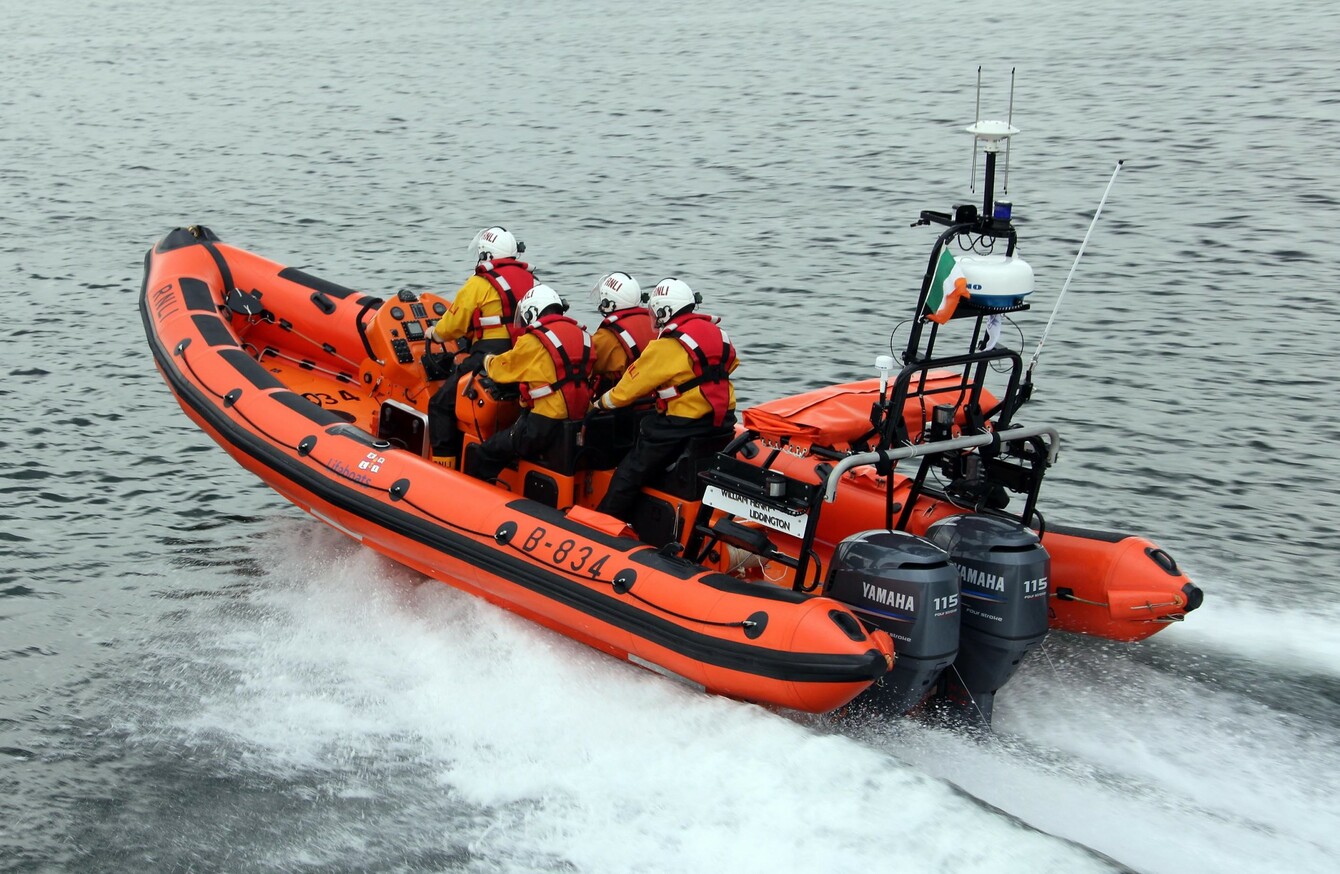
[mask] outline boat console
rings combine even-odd
[[[427,333],[447,310],[448,302],[431,292],[418,295],[411,291],[401,290],[396,297],[381,304],[369,320],[360,325],[368,360],[364,362],[361,378],[376,391],[384,387],[387,396],[395,396],[397,387],[408,388],[423,386],[426,379],[420,360],[427,350]]]

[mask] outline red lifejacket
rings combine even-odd
[[[518,301],[536,284],[532,268],[526,263],[510,257],[478,262],[475,275],[484,276],[498,293],[502,303],[502,312],[500,316],[481,316],[477,310],[472,317],[471,324],[476,338],[481,335],[483,328],[510,325],[513,321]]]
[[[522,383],[520,389],[523,398],[529,406],[534,400],[558,391],[562,393],[570,420],[583,419],[590,405],[592,397],[591,379],[593,363],[591,337],[575,320],[564,315],[556,314],[541,318],[525,331],[536,336],[553,360],[557,377],[555,381],[547,384],[530,382]]]
[[[730,409],[730,371],[736,360],[736,354],[725,331],[718,326],[716,319],[708,315],[691,312],[675,319],[663,327],[659,336],[676,339],[687,351],[694,368],[694,376],[679,385],[657,391],[657,406],[663,413],[667,407],[667,401],[697,387],[712,410],[713,425],[720,426]]]
[[[605,317],[597,329],[608,329],[617,340],[625,353],[629,364],[639,358],[646,344],[657,337],[650,313],[645,307],[637,306],[614,311]]]

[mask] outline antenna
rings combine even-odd
[[[982,120],[980,111],[981,91],[981,68],[979,65],[978,74],[975,119],[974,124],[964,130],[974,135],[971,191],[975,191],[976,163],[979,141],[983,144],[982,150],[986,153],[982,216],[988,219],[994,218],[994,193],[996,160],[1003,141],[1005,150],[1005,170],[1002,187],[1003,193],[1008,191],[1009,138],[1020,131],[1012,125],[1015,73],[1015,68],[1011,68],[1011,80],[1009,101],[1006,121]],[[1010,217],[1010,205],[1002,201],[1003,214],[998,217],[1007,221]]]
[[[980,64],[977,71],[976,101],[974,119],[974,125],[981,121],[980,112],[981,80],[982,70]],[[974,141],[970,175],[970,182],[969,191],[975,193],[976,163],[977,154],[976,143]]]
[[[1101,214],[1107,198],[1119,172],[1124,164],[1124,159],[1119,159],[1114,169],[1093,217],[1080,245],[1076,257],[1064,282],[1038,344],[1027,368],[1025,376],[1025,384],[1031,384],[1032,377],[1053,322],[1079,263],[1091,234]]]
[[[1011,67],[1011,76],[1010,93],[1007,117],[1007,124],[1012,125],[1012,118],[1015,83],[1015,76],[1016,68]],[[1010,144],[1007,139],[1006,146],[1004,176],[1002,184],[1002,194],[1008,194],[1008,181],[1010,150]]]

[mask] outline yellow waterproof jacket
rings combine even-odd
[[[476,273],[468,279],[458,291],[451,305],[435,327],[438,337],[448,342],[472,334],[472,321],[477,310],[482,317],[494,316],[499,317],[503,314],[503,304],[499,293],[485,276]],[[480,336],[470,336],[473,341],[484,339],[509,339],[508,325],[504,324],[485,328]]]
[[[650,342],[637,361],[629,365],[620,381],[597,400],[597,407],[608,409],[625,406],[652,395],[659,389],[677,386],[695,377],[695,369],[689,353],[677,339],[662,337]],[[666,415],[696,419],[709,415],[713,412],[698,386],[667,401]],[[729,383],[729,409],[735,410],[736,401],[733,383]],[[738,359],[731,361],[729,369],[732,373],[738,365]]]
[[[597,376],[610,382],[617,382],[626,370],[628,365],[628,354],[614,332],[608,328],[599,328],[592,335],[594,371]]]
[[[524,334],[517,339],[513,348],[507,352],[486,358],[486,374],[497,383],[531,383],[547,385],[557,381],[557,371],[552,357],[541,341],[532,334]],[[567,405],[561,391],[556,391],[533,401],[532,413],[553,419],[564,420],[568,418]]]

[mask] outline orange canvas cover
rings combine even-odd
[[[869,380],[826,387],[797,395],[779,399],[746,409],[742,415],[744,426],[758,432],[766,439],[779,440],[786,438],[793,444],[841,447],[859,440],[872,430],[871,409],[879,398],[879,378]],[[960,404],[958,420],[962,420],[961,404],[965,398],[949,390],[961,380],[961,374],[941,371],[929,374],[926,385],[927,390],[945,392],[926,399],[924,405],[921,398],[910,398],[904,411],[910,434],[921,434],[923,421],[932,406],[942,403]],[[989,408],[995,404],[995,398],[983,391],[982,405]]]

